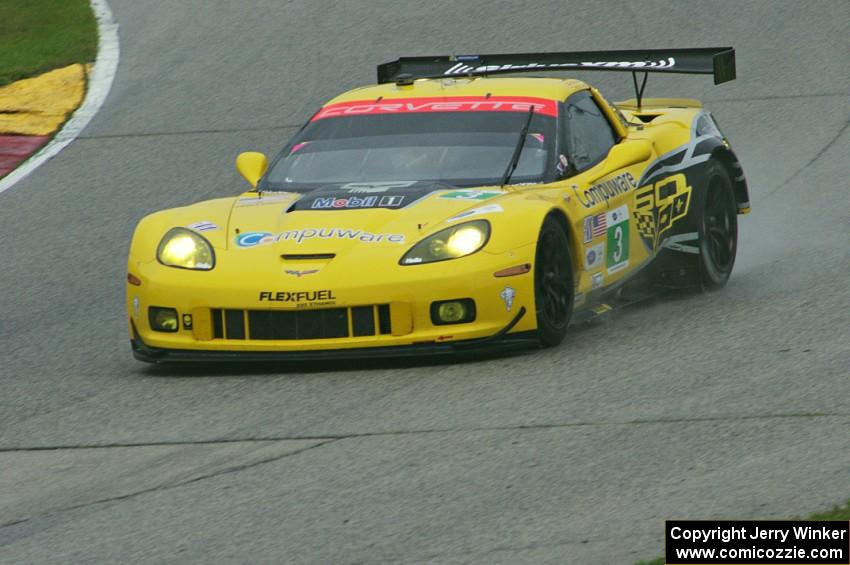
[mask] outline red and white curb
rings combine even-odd
[[[44,135],[0,135],[0,177],[16,169],[19,164],[27,159],[31,155],[48,142],[51,137]]]
[[[114,21],[112,12],[106,0],[90,0],[98,25],[99,40],[97,57],[88,82],[86,96],[82,104],[51,141],[19,167],[0,180],[0,193],[4,192],[26,177],[76,139],[102,106],[109,92],[117,70],[120,54],[118,35],[118,24]]]

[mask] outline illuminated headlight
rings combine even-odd
[[[479,250],[487,243],[490,233],[490,224],[484,220],[476,220],[448,228],[429,236],[412,247],[402,258],[400,262],[401,265],[409,265],[427,263],[457,258],[472,254]]]
[[[215,265],[215,257],[212,247],[207,240],[198,234],[190,230],[178,227],[170,230],[166,233],[159,245],[157,252],[157,258],[159,262],[165,265],[180,268],[199,270],[211,270]]]

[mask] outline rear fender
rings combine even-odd
[[[732,149],[721,143],[721,144],[713,149],[712,153],[712,157],[722,164],[726,169],[732,182],[734,192],[735,196],[738,214],[746,214],[750,212],[750,200],[748,191],[748,187],[743,169],[737,157]]]
[[[699,223],[704,203],[704,193],[708,189],[712,177],[717,174],[718,169],[729,169],[728,159],[731,152],[722,144],[711,149],[707,160],[684,169],[679,170],[667,176],[658,176],[654,185],[657,188],[675,180],[678,184],[677,192],[688,191],[688,205],[686,215],[678,219],[665,231],[658,236],[653,250],[647,238],[641,238],[655,256],[646,274],[657,284],[668,287],[681,288],[695,288],[700,286]],[[665,213],[675,216],[673,207],[660,211],[656,217],[656,226],[663,224],[657,219]],[[739,198],[736,188],[736,199]],[[685,180],[681,182],[682,174]]]

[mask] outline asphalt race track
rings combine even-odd
[[[109,0],[120,27],[122,61],[108,101],[79,139],[0,199],[0,563],[30,562],[567,563],[627,564],[661,555],[664,518],[786,518],[823,510],[850,497],[850,170],[850,2],[632,2],[320,0],[233,2]],[[712,109],[741,158],[750,183],[754,213],[742,218],[738,262],[729,285],[719,293],[654,300],[573,330],[559,348],[453,364],[424,361],[283,366],[158,368],[131,359],[123,309],[126,252],[135,222],[148,212],[245,190],[232,162],[241,150],[276,151],[321,102],[350,87],[374,81],[375,65],[404,54],[716,46],[737,48],[738,81],[715,87],[708,77],[651,76],[646,95],[699,97]],[[612,100],[632,96],[628,74],[584,73]]]

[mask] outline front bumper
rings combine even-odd
[[[349,265],[328,263],[316,271],[313,263],[301,265],[264,263],[249,266],[252,275],[246,277],[247,265],[229,267],[224,261],[211,272],[194,272],[130,260],[129,273],[140,283],[127,286],[127,310],[134,354],[141,361],[250,360],[352,358],[429,355],[489,348],[497,336],[501,347],[515,341],[528,345],[536,327],[533,272],[502,278],[493,276],[495,272],[522,263],[530,263],[533,245],[503,254],[479,253],[461,260],[410,267],[394,267],[378,273],[362,264],[356,270]],[[442,325],[432,323],[430,308],[434,302],[468,298],[475,301],[476,318],[471,322]],[[147,313],[151,307],[175,308],[181,321],[188,316],[192,322],[171,333],[153,330]],[[314,274],[298,277],[287,274],[295,267]],[[365,314],[365,323],[358,331],[355,314]],[[307,303],[286,302],[288,297],[306,297]],[[511,305],[503,298],[510,287]],[[294,323],[298,330],[286,326]]]
[[[418,343],[406,345],[367,347],[335,349],[273,351],[173,349],[152,347],[145,343],[133,326],[133,338],[131,344],[133,355],[137,360],[150,363],[195,362],[266,362],[285,361],[289,362],[430,357],[437,356],[454,356],[474,353],[478,354],[499,353],[536,346],[539,343],[535,331],[509,333],[528,313],[523,306],[512,321],[495,335],[483,338],[445,342]]]

